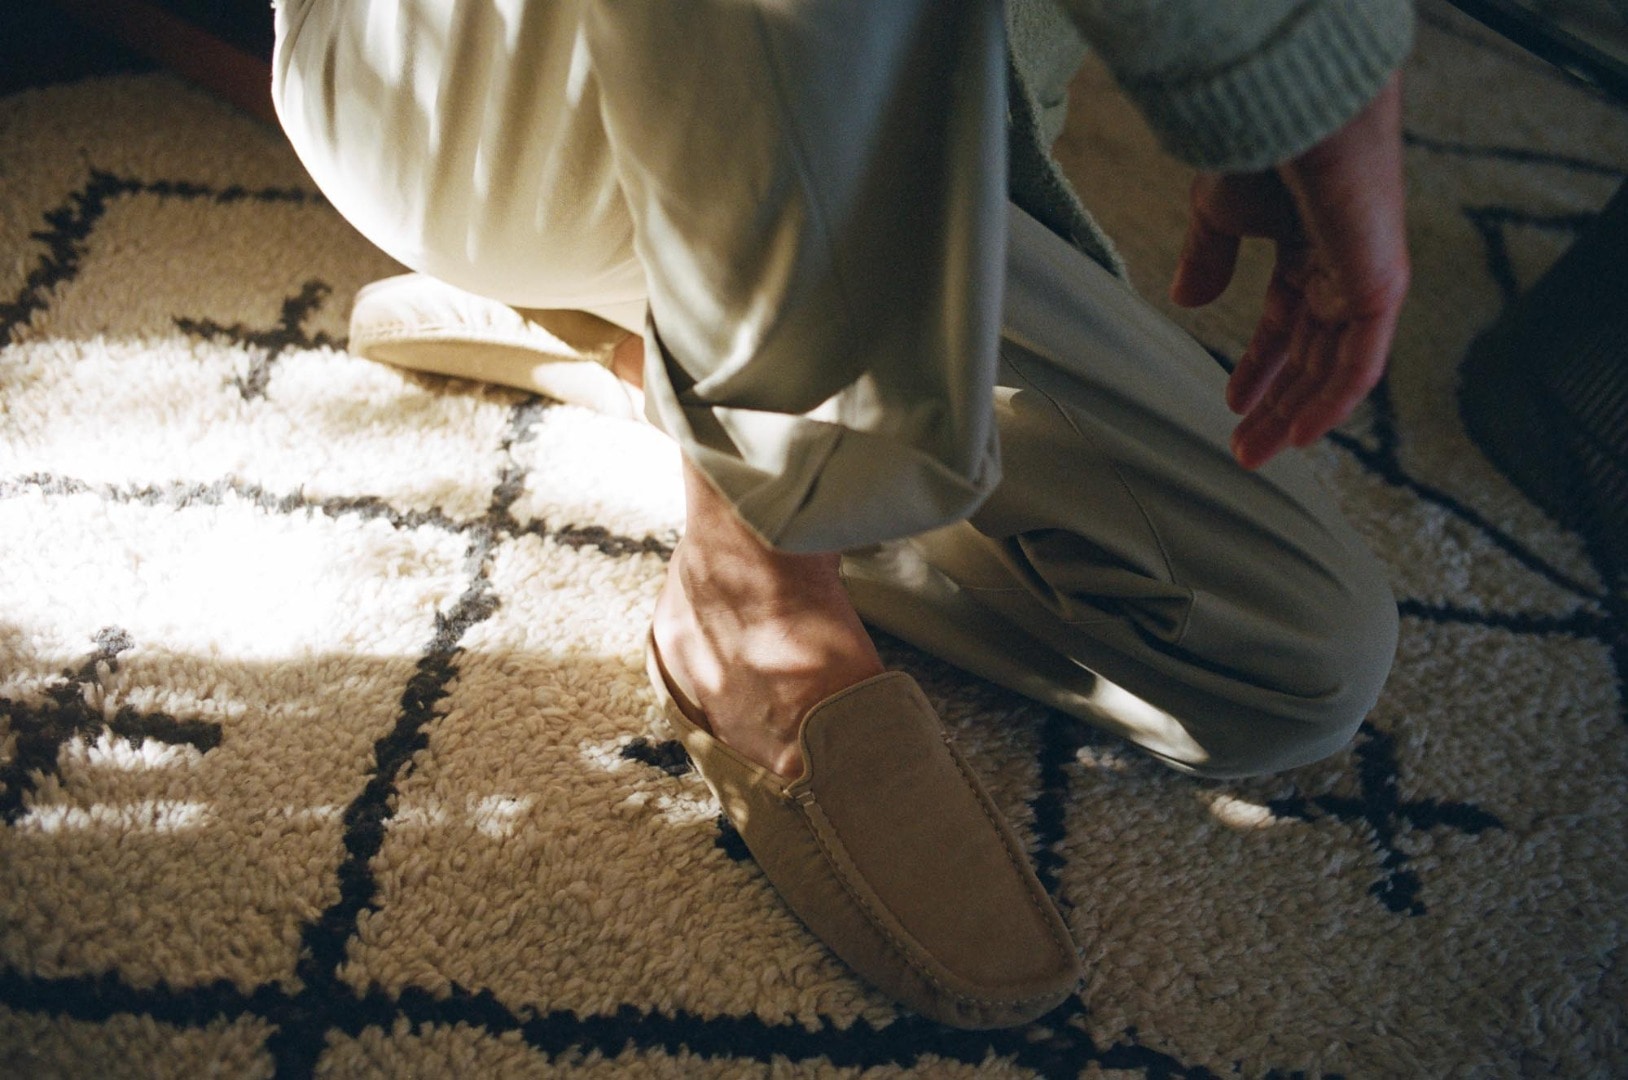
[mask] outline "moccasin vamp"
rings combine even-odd
[[[718,741],[677,703],[652,642],[649,669],[669,723],[769,880],[803,922],[857,973],[903,1004],[932,1019],[966,1029],[1011,1026],[1034,1019],[1059,1004],[1075,989],[1079,976],[1078,954],[1059,914],[1035,877],[1015,836],[944,733],[938,717],[911,676],[888,672],[835,694],[808,711],[800,735],[806,773],[791,784]]]

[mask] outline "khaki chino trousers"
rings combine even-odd
[[[1377,697],[1395,650],[1397,613],[1382,570],[1292,452],[1251,473],[1232,461],[1221,371],[1208,354],[1100,267],[1006,201],[1004,13],[992,0],[698,0],[689,4],[567,0],[281,0],[274,94],[292,144],[335,207],[384,251],[437,281],[445,302],[405,304],[400,339],[478,344],[510,321],[604,328],[591,356],[631,329],[646,335],[646,410],[766,541],[794,551],[842,550],[850,593],[866,620],[967,669],[1123,736],[1180,770],[1224,778],[1294,767],[1342,748]]]

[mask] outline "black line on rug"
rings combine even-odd
[[[1312,822],[1328,816],[1343,823],[1366,826],[1381,860],[1382,875],[1369,889],[1392,913],[1420,916],[1429,912],[1421,897],[1423,886],[1418,874],[1407,865],[1411,857],[1400,847],[1399,838],[1404,829],[1452,828],[1472,836],[1488,830],[1503,830],[1505,824],[1496,816],[1470,803],[1434,799],[1402,800],[1399,789],[1400,768],[1394,736],[1365,721],[1359,732],[1355,750],[1359,791],[1356,796],[1322,795],[1308,797],[1298,792],[1267,803],[1273,815]]]
[[[290,187],[273,187],[251,188],[236,184],[223,187],[181,180],[135,181],[129,180],[130,193],[151,195],[164,199],[169,198],[206,201],[227,205],[243,202],[276,203],[328,206],[326,198],[316,191]]]
[[[0,480],[0,500],[16,498],[32,490],[51,495],[93,494],[105,501],[178,509],[223,505],[229,497],[236,497],[270,513],[289,514],[310,510],[335,519],[353,514],[367,520],[384,520],[397,529],[435,528],[459,536],[480,525],[484,519],[459,521],[438,508],[420,511],[402,511],[377,496],[311,498],[300,492],[278,495],[255,484],[231,478],[196,483],[174,482],[163,485],[124,486],[95,483],[41,472]],[[623,536],[600,527],[569,526],[553,530],[543,521],[520,522],[501,515],[501,535],[534,536],[576,549],[591,548],[613,559],[649,553],[667,559],[677,539]],[[545,409],[549,404],[541,398],[533,400]]]
[[[1406,130],[1402,136],[1406,146],[1440,154],[1509,162],[1524,165],[1548,166],[1576,172],[1614,178],[1628,177],[1628,167],[1603,163],[1573,156],[1509,146],[1471,144],[1439,139]]]
[[[117,627],[105,627],[94,636],[95,648],[79,666],[62,672],[57,682],[45,690],[46,701],[36,706],[0,697],[0,716],[16,740],[10,761],[0,765],[0,821],[13,826],[24,816],[25,797],[45,779],[59,774],[62,748],[76,740],[90,741],[103,730],[137,745],[148,739],[169,745],[188,745],[204,754],[220,744],[221,725],[202,720],[179,720],[165,713],[121,706],[110,719],[95,698],[103,686],[103,672],[117,673],[120,655],[135,646],[128,633]]]
[[[635,538],[616,534],[600,526],[568,524],[556,528],[540,518],[524,524],[515,523],[513,535],[517,537],[535,535],[575,549],[590,548],[610,557],[621,558],[649,554],[664,561],[670,558],[677,543],[676,536],[665,539],[650,536]]]
[[[1561,615],[1526,612],[1489,611],[1448,604],[1429,604],[1417,599],[1405,599],[1398,602],[1398,609],[1401,616],[1435,624],[1462,624],[1502,630],[1524,635],[1561,635],[1609,643],[1617,632],[1617,620],[1610,615],[1591,611],[1576,611]]]
[[[354,934],[360,913],[374,908],[378,886],[370,864],[382,846],[399,778],[410,768],[411,759],[428,745],[428,730],[440,715],[438,707],[457,675],[464,634],[473,626],[490,618],[500,605],[490,579],[493,552],[503,532],[514,525],[511,508],[524,489],[524,471],[513,459],[512,448],[530,438],[542,405],[530,397],[513,406],[500,449],[508,459],[494,484],[484,517],[461,530],[469,542],[464,564],[471,581],[449,614],[436,613],[434,632],[401,699],[401,710],[394,728],[375,743],[374,766],[367,784],[343,815],[345,858],[338,871],[341,898],[303,931],[301,957],[295,970],[304,987],[294,999],[300,1010],[267,1041],[280,1076],[309,1076],[321,1052],[324,1031],[365,1010],[365,1002],[338,979],[346,945]]]
[[[338,980],[338,971],[362,910],[374,909],[378,887],[370,862],[382,847],[399,778],[415,754],[428,745],[428,728],[440,716],[438,709],[457,673],[457,662],[462,653],[461,640],[469,628],[489,618],[498,606],[489,578],[493,536],[488,528],[479,528],[471,537],[465,560],[472,580],[449,613],[436,612],[432,637],[402,695],[398,718],[392,729],[375,742],[373,767],[366,785],[343,813],[345,857],[337,870],[340,898],[304,929],[296,974],[304,987],[293,998],[295,1009],[266,1043],[281,1076],[310,1076],[321,1052],[324,1031],[357,1006],[357,996]]]
[[[1609,628],[1604,639],[1610,647],[1619,703],[1619,719],[1628,726],[1628,571],[1615,576],[1603,604],[1609,620]],[[1585,536],[1585,545],[1596,567],[1612,566],[1614,562],[1598,550],[1597,537]]]
[[[1327,436],[1331,442],[1345,450],[1366,469],[1386,482],[1409,491],[1420,499],[1453,515],[1479,531],[1488,541],[1522,565],[1551,583],[1584,599],[1602,602],[1607,598],[1605,593],[1580,581],[1551,564],[1469,506],[1446,492],[1411,477],[1393,456],[1372,450],[1350,435],[1335,431]]]
[[[511,509],[524,490],[525,470],[514,461],[512,449],[530,438],[544,403],[529,397],[513,407],[500,449],[508,459],[493,486],[487,510],[480,521],[459,530],[470,540],[465,563],[472,580],[450,614],[437,614],[434,635],[403,695],[401,712],[394,729],[375,745],[375,764],[368,783],[344,814],[346,857],[339,870],[341,899],[305,930],[297,973],[304,986],[295,1003],[305,1007],[267,1041],[280,1076],[309,1076],[321,1053],[323,1032],[350,1017],[366,1015],[376,994],[361,998],[339,981],[338,972],[361,912],[373,908],[378,886],[370,864],[382,846],[397,784],[415,754],[428,745],[428,732],[456,674],[462,639],[469,628],[489,618],[500,605],[490,582],[492,552],[503,534],[518,527]]]
[[[16,331],[49,305],[53,291],[78,276],[90,236],[116,198],[144,194],[167,198],[206,199],[221,203],[249,201],[325,205],[325,200],[315,193],[291,188],[250,189],[237,185],[221,188],[181,181],[141,181],[93,168],[85,185],[67,196],[63,202],[42,214],[46,228],[30,232],[30,238],[45,244],[45,249],[26,276],[23,286],[12,300],[0,304],[0,344],[11,342]]]
[[[1067,861],[1059,849],[1067,834],[1067,810],[1071,789],[1070,765],[1076,760],[1078,749],[1092,740],[1091,729],[1078,720],[1055,709],[1048,709],[1041,724],[1037,760],[1037,793],[1030,803],[1034,832],[1034,842],[1031,854],[1037,878],[1056,904],[1066,912],[1073,905],[1062,892],[1061,875]]]
[[[16,498],[30,490],[56,496],[92,494],[104,501],[177,509],[223,506],[230,497],[239,499],[269,513],[289,515],[304,511],[317,511],[333,519],[353,514],[367,520],[384,520],[397,529],[433,528],[461,535],[470,523],[459,521],[434,508],[426,511],[400,511],[390,506],[384,499],[370,496],[312,499],[299,492],[277,495],[257,485],[229,477],[205,483],[174,482],[163,485],[123,486],[91,483],[74,478],[35,473],[0,481],[0,499]]]
[[[777,1059],[823,1062],[837,1068],[911,1067],[929,1056],[976,1066],[999,1058],[1047,1077],[1075,1077],[1089,1064],[1111,1069],[1141,1069],[1149,1076],[1209,1078],[1216,1074],[1140,1044],[1135,1028],[1110,1046],[1098,1047],[1080,1022],[1083,1010],[1076,997],[1028,1027],[998,1031],[961,1031],[907,1013],[880,1029],[862,1019],[842,1028],[825,1019],[813,1030],[795,1021],[773,1024],[751,1015],[704,1017],[681,1010],[670,1013],[646,1012],[627,1004],[611,1014],[583,1017],[565,1010],[521,1017],[485,989],[475,994],[455,985],[450,993],[441,996],[416,988],[406,988],[395,1002],[378,995],[357,1010],[356,1017],[367,1021],[340,1027],[353,1038],[368,1027],[388,1027],[398,1015],[420,1030],[432,1026],[468,1025],[498,1035],[517,1031],[528,1045],[551,1059],[595,1051],[610,1059],[628,1050],[688,1053],[707,1060],[773,1062]]]
[[[275,363],[291,350],[342,347],[337,340],[322,332],[310,333],[303,329],[305,322],[317,311],[332,292],[331,286],[313,278],[305,282],[299,293],[284,300],[278,325],[270,330],[253,330],[242,324],[223,325],[212,321],[178,317],[174,319],[176,327],[188,335],[214,341],[225,340],[249,350],[251,358],[249,371],[233,380],[245,402],[264,397]]]
[[[120,1015],[148,1016],[156,1021],[184,1027],[203,1027],[215,1021],[232,1021],[251,1016],[278,1022],[292,1015],[294,1005],[286,992],[272,984],[263,984],[247,994],[224,979],[204,985],[173,988],[163,981],[152,987],[132,987],[115,973],[50,978],[19,972],[11,968],[0,968],[0,1005],[19,1011],[59,1016],[87,1022],[102,1022]]]
[[[1376,444],[1374,452],[1392,461],[1399,461],[1400,436],[1396,421],[1395,412],[1390,390],[1389,374],[1388,369],[1367,398],[1370,411],[1370,429]]]
[[[1143,1072],[1144,1076],[1211,1080],[1215,1073],[1144,1045],[1135,1026],[1109,1045],[1099,1046],[1083,1026],[1084,1009],[1076,997],[1027,1027],[997,1031],[963,1031],[907,1014],[879,1029],[863,1019],[842,1028],[827,1019],[811,1030],[799,1022],[768,1023],[753,1015],[705,1017],[687,1012],[646,1012],[628,1004],[609,1014],[582,1016],[573,1011],[517,1012],[487,990],[472,992],[455,984],[444,994],[408,986],[395,997],[376,989],[339,1000],[264,984],[246,993],[224,980],[192,987],[132,987],[114,974],[45,978],[0,967],[0,1007],[94,1023],[129,1014],[188,1029],[254,1018],[313,1038],[308,1054],[275,1058],[279,1076],[308,1076],[325,1047],[324,1033],[332,1031],[354,1038],[370,1030],[390,1032],[403,1020],[416,1032],[465,1025],[496,1036],[517,1032],[528,1046],[551,1059],[595,1052],[612,1058],[626,1051],[687,1052],[710,1061],[742,1060],[770,1064],[778,1059],[827,1063],[836,1068],[909,1067],[931,1057],[976,1066],[1001,1059],[1045,1077],[1074,1078],[1087,1066]]]
[[[1507,244],[1507,230],[1511,227],[1530,227],[1546,231],[1579,233],[1598,215],[1591,214],[1537,215],[1516,208],[1496,206],[1465,206],[1461,211],[1482,239],[1487,272],[1499,289],[1505,305],[1513,303],[1521,292]]]
[[[609,557],[622,558],[651,553],[664,561],[670,557],[677,539],[665,540],[650,536],[636,538],[618,535],[601,526],[570,523],[556,527],[541,519],[522,522],[512,512],[513,506],[524,493],[528,470],[513,461],[512,448],[531,439],[537,422],[555,403],[541,396],[529,395],[513,408],[510,427],[500,448],[510,458],[494,491],[494,502],[487,516],[488,523],[496,533],[513,537],[536,536],[573,549],[591,548]]]
[[[500,452],[508,459],[500,473],[499,480],[493,491],[487,517],[495,530],[517,533],[521,526],[512,513],[513,506],[524,493],[528,471],[516,462],[513,455],[514,448],[532,440],[542,416],[551,407],[547,400],[530,395],[511,408],[509,422],[500,445]]]
[[[720,812],[715,819],[716,834],[713,841],[715,848],[731,860],[737,863],[754,862],[752,855],[743,838],[725,813]]]
[[[1589,560],[1607,586],[1599,591],[1564,573],[1460,501],[1409,476],[1400,461],[1400,442],[1388,377],[1383,378],[1370,396],[1371,424],[1378,446],[1371,449],[1343,432],[1330,432],[1329,439],[1352,455],[1364,468],[1468,523],[1494,545],[1553,584],[1604,607],[1604,616],[1580,612],[1552,621],[1547,617],[1517,613],[1475,613],[1463,608],[1429,606],[1415,599],[1399,602],[1399,613],[1434,622],[1460,622],[1501,628],[1520,634],[1568,633],[1603,642],[1610,648],[1616,679],[1621,719],[1628,725],[1628,594],[1623,581],[1611,582],[1606,567],[1611,565],[1590,534],[1581,535]]]
[[[682,744],[676,740],[671,739],[654,742],[644,736],[637,736],[619,750],[619,756],[624,760],[633,761],[657,769],[671,777],[681,777],[694,771],[693,765]]]
[[[694,771],[693,763],[681,742],[671,739],[654,742],[644,736],[636,736],[617,752],[622,759],[636,762],[658,770],[673,778],[681,777]],[[743,839],[726,814],[719,812],[714,819],[716,834],[713,841],[715,847],[734,862],[741,863],[753,861],[752,856]]]

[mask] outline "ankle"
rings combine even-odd
[[[644,346],[643,337],[638,334],[630,333],[614,347],[611,355],[610,370],[620,381],[637,390],[643,390]]]
[[[653,629],[671,687],[695,706],[711,734],[750,759],[788,779],[801,775],[802,763],[797,738],[802,719],[814,704],[885,670],[841,583],[839,554],[791,554],[766,546],[686,461],[685,470],[690,498],[686,532],[673,554],[666,583],[657,599]]]
[[[686,494],[686,522],[684,538],[673,556],[678,578],[690,600],[717,595],[731,603],[753,606],[795,601],[827,603],[847,597],[840,578],[840,553],[793,553],[774,548],[757,535],[692,463],[685,459],[683,466]]]
[[[673,555],[676,580],[690,604],[700,607],[724,604],[744,613],[750,611],[768,611],[834,602],[847,597],[840,578],[840,556],[813,556],[746,550],[729,543],[715,543],[716,538],[689,532]]]

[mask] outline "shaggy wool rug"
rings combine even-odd
[[[359,285],[396,270],[325,206],[278,135],[161,75],[100,79],[0,98],[0,982],[0,1073],[9,1076],[974,1076],[1625,1076],[1628,988],[1627,610],[1576,537],[1551,524],[1491,468],[1456,419],[1455,371],[1473,335],[1557,256],[1628,173],[1628,115],[1439,7],[1426,6],[1407,90],[1416,285],[1388,382],[1347,428],[1311,452],[1317,467],[1392,571],[1404,625],[1394,677],[1352,746],[1329,761],[1259,782],[1203,783],[1175,775],[1110,739],[887,640],[886,659],[916,674],[1023,837],[1085,956],[1088,976],[1075,999],[1027,1030],[962,1034],[905,1014],[855,980],[780,904],[676,746],[657,735],[640,642],[681,511],[673,451],[652,431],[519,393],[404,373],[346,356],[347,304]],[[1092,68],[1085,71],[1058,154],[1154,294],[1179,245],[1185,177]],[[1265,265],[1256,252],[1238,295],[1187,322],[1220,355],[1239,351]]]

